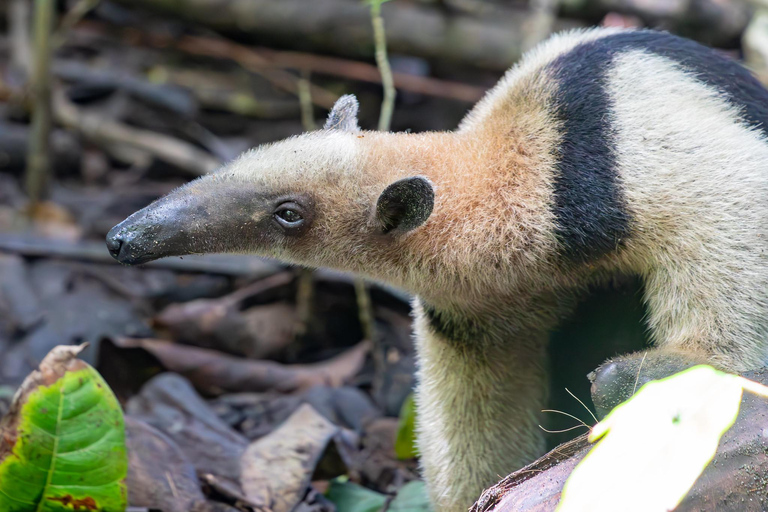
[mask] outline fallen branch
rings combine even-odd
[[[223,39],[200,36],[186,36],[175,38],[162,34],[143,33],[139,36],[132,29],[131,36],[125,40],[130,44],[137,44],[166,49],[170,47],[187,54],[235,61],[246,70],[262,75],[265,71],[277,69],[292,69],[363,82],[381,84],[381,76],[376,66],[363,62],[341,58],[294,51],[281,51],[263,47],[249,47]],[[484,88],[462,83],[398,72],[393,72],[395,87],[403,91],[473,103],[479,100],[485,92]],[[78,28],[103,33],[108,31],[105,23],[87,20],[79,23]],[[325,108],[331,108],[314,100],[314,96],[319,90],[329,94],[333,94],[312,84],[311,90],[314,103]],[[299,95],[298,88],[291,87],[290,92]],[[181,84],[194,90],[194,84]],[[333,95],[333,102],[338,97]],[[290,75],[295,82],[295,77]]]
[[[53,101],[54,118],[62,125],[78,132],[89,140],[110,150],[112,145],[125,145],[145,152],[157,158],[195,175],[202,175],[219,167],[221,162],[209,154],[187,143],[163,134],[137,129],[118,122],[107,119],[99,115],[83,111],[70,102],[61,91],[55,91]]]
[[[151,339],[118,338],[112,342],[120,348],[142,348],[158,359],[168,370],[186,377],[197,389],[210,394],[218,394],[222,392],[260,392],[272,390],[283,393],[298,391],[321,385],[336,387],[343,385],[360,371],[370,349],[370,343],[366,341],[362,342],[331,359],[317,363],[302,365],[286,365],[271,361],[246,359],[227,355],[217,351]]]
[[[299,92],[298,78],[289,72],[279,69],[273,69],[266,59],[248,47],[222,39],[206,38],[187,36],[180,39],[172,46],[178,50],[191,54],[235,61],[246,70],[259,74],[275,86],[298,96]],[[337,95],[318,86],[310,84],[310,89],[313,103],[329,110],[338,98]]]
[[[327,0],[312,2],[310,9],[306,0],[177,0],[172,2],[152,0],[118,0],[121,4],[163,12],[222,32],[243,34],[291,48],[310,46],[318,51],[359,58],[371,58],[374,52],[368,6],[362,2],[351,0]],[[450,61],[503,71],[520,57],[525,32],[524,27],[533,17],[528,11],[509,9],[500,10],[493,18],[484,18],[448,13],[443,10],[413,2],[393,2],[382,13],[388,30],[388,44],[391,52]],[[579,22],[558,20],[553,28],[558,30],[580,26]]]
[[[308,53],[284,51],[278,51],[260,47],[256,51],[266,58],[272,66],[299,69],[321,74],[340,77],[363,82],[381,84],[381,76],[376,66],[367,63],[334,57],[322,56]],[[399,72],[393,72],[394,86],[400,90],[472,103],[479,100],[485,92],[484,88],[462,83],[443,80]]]

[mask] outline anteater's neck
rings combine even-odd
[[[399,265],[408,265],[408,288],[421,295],[431,295],[435,298],[460,295],[473,298],[504,293],[514,294],[524,281],[541,275],[541,265],[546,264],[553,238],[549,219],[551,215],[550,200],[551,147],[549,138],[510,127],[505,136],[480,130],[415,134],[363,133],[360,140],[367,172],[387,181],[407,175],[424,175],[434,183],[436,192],[434,211],[428,221],[398,244],[396,256]]]

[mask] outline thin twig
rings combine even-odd
[[[390,127],[396,94],[391,68],[387,56],[386,37],[383,18],[381,16],[381,8],[382,0],[372,0],[371,5],[371,16],[374,32],[375,54],[377,65],[381,74],[384,97],[382,102],[378,128],[381,131],[389,131]]]
[[[385,0],[370,0],[370,10],[374,33],[375,55],[378,68],[381,76],[384,93],[378,126],[379,131],[389,131],[394,104],[395,94],[391,70],[386,53],[386,35],[381,14],[381,5]],[[369,291],[363,278],[357,277],[354,282],[358,306],[358,312],[362,329],[365,338],[371,340],[374,368],[373,389],[381,389],[386,369],[384,349],[376,333],[375,316]]]
[[[301,78],[299,78],[297,85],[298,98],[300,103],[302,124],[305,131],[312,131],[316,129],[314,117],[311,88],[311,84],[308,73],[303,73]]]
[[[376,340],[376,335],[374,318],[371,298],[364,279],[360,278],[355,278],[354,283],[357,299],[360,323],[363,330],[363,335],[365,339]]]
[[[43,200],[47,194],[47,186],[50,163],[50,134],[52,125],[51,104],[51,35],[53,27],[55,12],[55,5],[54,0],[37,0],[34,4],[34,51],[31,80],[32,84],[34,109],[33,111],[26,172],[26,189],[30,202],[30,211],[34,211],[39,202]]]
[[[22,71],[27,75],[31,74],[32,54],[32,49],[30,43],[30,38],[29,27],[31,24],[31,3],[27,0],[11,0],[8,5],[8,10],[9,40],[11,51],[11,64],[17,69]]]
[[[312,317],[313,310],[312,305],[315,294],[314,271],[308,268],[300,268],[298,277],[296,297],[297,322],[294,331],[294,338],[297,339],[301,338],[307,334]]]
[[[302,267],[299,272],[297,287],[296,300],[297,316],[298,320],[294,330],[294,338],[297,339],[306,335],[312,316],[312,304],[314,296],[314,270]],[[298,95],[301,108],[301,115],[303,127],[307,131],[311,131],[316,128],[315,124],[312,99],[311,84],[309,74],[305,73],[298,81]]]
[[[63,17],[58,29],[53,37],[53,47],[57,48],[64,44],[72,28],[92,10],[97,6],[100,0],[79,0]]]

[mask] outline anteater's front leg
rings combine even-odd
[[[436,511],[465,512],[487,487],[497,482],[500,478],[530,462],[543,453],[544,443],[538,424],[547,393],[546,348],[547,332],[511,334],[507,325],[504,332],[489,332],[493,325],[471,322],[417,303],[416,312],[416,338],[419,362],[417,398],[418,416],[418,444],[424,473]]]

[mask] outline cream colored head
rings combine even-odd
[[[398,265],[406,265],[403,258],[403,240],[428,220],[433,210],[434,192],[432,182],[407,165],[398,169],[390,160],[380,161],[368,149],[373,134],[360,131],[357,125],[357,101],[351,96],[344,96],[337,102],[324,129],[253,149],[217,171],[181,187],[133,215],[111,230],[107,238],[108,247],[115,258],[124,263],[137,264],[168,256],[195,253],[232,251],[247,252],[311,266],[324,266],[366,274],[372,277],[405,285],[396,275],[406,273]]]

